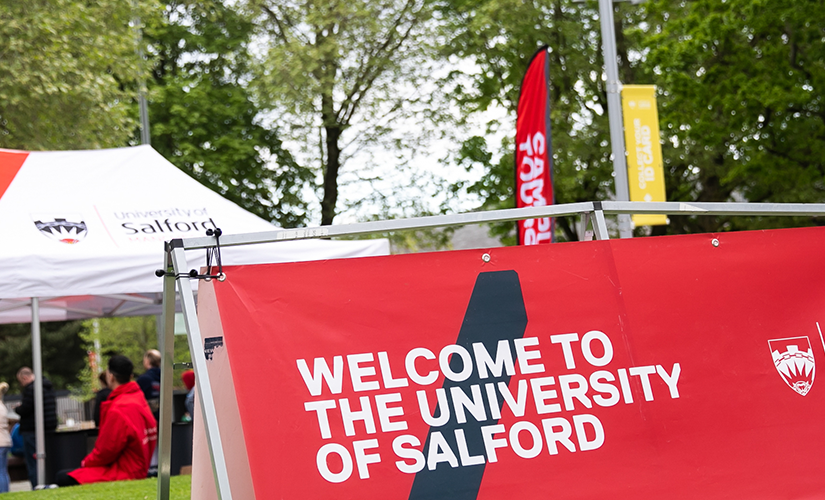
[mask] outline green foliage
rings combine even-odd
[[[49,379],[57,390],[63,390],[76,383],[78,374],[84,366],[86,355],[80,336],[83,331],[83,324],[79,321],[70,321],[66,322],[47,322],[41,324],[41,356],[44,376]],[[16,378],[17,371],[24,366],[32,367],[31,324],[7,324],[0,326],[0,381],[9,382],[11,393],[19,393],[21,389]]]
[[[571,0],[546,0],[535,2],[522,2],[518,0],[446,0],[441,3],[443,16],[448,21],[444,29],[449,39],[442,51],[447,55],[470,58],[480,67],[467,84],[457,86],[453,97],[466,112],[484,111],[496,103],[510,111],[509,118],[514,125],[521,81],[531,58],[538,48],[545,45],[549,46],[551,117],[551,133],[556,203],[563,203],[609,199],[613,190],[607,115],[606,90],[602,77],[601,39],[596,4],[575,3]],[[511,138],[504,139],[497,151],[490,151],[481,136],[466,140],[457,155],[458,161],[468,167],[474,165],[487,167],[485,178],[468,188],[483,198],[485,209],[514,207],[514,146]],[[632,80],[636,67],[628,55],[634,37],[619,36],[617,41],[623,78]],[[638,7],[624,6],[617,8],[616,21],[620,32],[623,24],[636,22]],[[493,233],[505,237],[503,242],[514,243],[514,223],[494,226]],[[558,226],[563,231],[559,239],[575,240],[579,238],[573,225],[561,218]],[[453,78],[461,82],[467,75],[454,72]],[[487,125],[488,131],[501,125],[494,122]]]
[[[157,326],[156,316],[144,316],[142,317],[124,317],[89,320],[85,322],[86,330],[82,338],[92,347],[95,337],[99,338],[101,349],[101,354],[104,358],[103,367],[109,356],[117,354],[129,357],[135,365],[136,371],[141,372],[143,356],[148,349],[157,349],[158,345]]]
[[[105,368],[108,358],[115,354],[124,354],[134,362],[136,375],[144,371],[142,360],[146,350],[158,348],[157,321],[155,316],[137,317],[107,318],[86,321],[46,322],[41,324],[41,349],[44,374],[54,385],[57,390],[71,389],[79,399],[88,400],[98,388],[98,373],[90,370],[88,353],[95,351],[94,340],[99,338],[102,358],[101,367]],[[17,393],[21,389],[16,379],[16,371],[23,366],[32,366],[31,324],[0,325],[0,380],[10,383],[10,393]],[[177,335],[175,339],[174,363],[187,363],[191,361],[186,335]],[[176,388],[182,388],[183,384],[179,377],[180,372],[176,372],[173,382]]]
[[[650,29],[644,42],[649,51],[645,64],[653,74],[661,93],[659,104],[661,125],[667,144],[665,151],[668,197],[674,200],[719,201],[744,200],[758,202],[825,202],[825,118],[822,95],[825,88],[825,33],[822,22],[822,2],[795,2],[783,0],[738,0],[682,2],[659,0],[649,6]],[[704,231],[809,224],[810,220],[675,218],[668,230],[672,232]]]
[[[100,0],[93,2],[80,2],[73,0],[35,0],[23,1],[3,0],[0,6],[0,147],[36,150],[73,148],[77,149],[123,146],[131,135],[134,124],[130,104],[134,83],[146,70],[136,54],[136,35],[129,22],[143,14],[154,5],[151,0],[132,1]]]
[[[486,170],[486,174],[479,180],[469,185],[463,184],[456,185],[453,189],[459,191],[465,187],[467,192],[479,196],[482,201],[481,210],[493,210],[515,208],[515,170],[512,140],[506,139],[502,141],[499,158],[496,162],[492,153],[488,151],[487,143],[484,137],[478,136],[473,136],[463,142],[456,156],[459,164],[464,165],[467,171],[480,167]],[[497,237],[506,245],[516,245],[515,223],[498,223],[491,225],[490,232],[491,236]]]
[[[109,500],[113,499],[132,500],[149,500],[157,497],[157,477],[143,480],[121,481],[90,484],[50,490],[10,493],[6,494],[3,500],[47,500],[51,499],[68,500]],[[170,500],[188,500],[191,495],[191,475],[170,477]]]
[[[276,130],[264,127],[259,122],[260,110],[247,87],[249,76],[249,45],[253,27],[251,20],[231,5],[215,0],[165,1],[162,19],[146,25],[145,34],[154,61],[153,78],[149,86],[152,145],[171,162],[202,183],[256,215],[285,227],[293,227],[306,224],[306,203],[301,197],[301,189],[311,178],[311,173],[298,165],[284,148]]]
[[[85,321],[80,336],[87,351],[94,352],[96,339],[99,343],[101,358],[100,369],[105,369],[110,357],[117,354],[128,356],[135,366],[135,376],[144,372],[143,359],[145,352],[150,349],[158,349],[157,316],[144,316],[142,317],[128,317],[104,318]],[[92,398],[98,387],[98,373],[90,368],[88,356],[78,377],[78,383],[71,387],[78,398],[85,400]],[[177,335],[175,339],[175,351],[173,363],[187,363],[191,361],[186,335]],[[178,375],[172,378],[174,387],[179,388],[184,387]]]
[[[623,83],[655,83],[658,87],[668,199],[683,201],[725,201],[822,202],[825,198],[825,130],[822,91],[825,75],[825,39],[821,21],[822,2],[794,2],[787,0],[655,0],[641,5],[615,4],[615,17],[620,76]],[[533,52],[544,43],[550,47],[550,90],[555,192],[558,203],[610,199],[613,189],[598,13],[595,2],[580,5],[569,0],[540,0],[532,3],[515,0],[444,0],[441,5],[449,38],[444,53],[472,58],[480,68],[467,85],[458,86],[452,97],[468,114],[499,103],[508,109],[513,123],[520,79]],[[480,136],[466,141],[456,157],[462,164],[484,166],[487,176],[467,189],[483,197],[485,209],[512,205],[512,144],[505,142],[498,151],[490,151]],[[805,224],[811,220],[674,217],[670,226],[655,228],[654,233],[675,233]],[[574,228],[565,220],[558,221],[564,239],[577,239]]]

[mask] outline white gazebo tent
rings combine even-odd
[[[128,148],[86,151],[38,152],[0,150],[0,219],[3,223],[0,250],[4,271],[0,284],[0,323],[32,322],[33,368],[35,372],[36,425],[39,484],[45,480],[42,402],[42,372],[39,322],[101,317],[160,314],[163,283],[153,272],[163,267],[163,242],[177,238],[202,236],[210,229],[220,228],[225,235],[273,230],[274,226],[206,188],[174,166],[149,146]],[[314,260],[388,254],[387,240],[358,241],[289,241],[260,246],[222,249],[223,263],[242,264]],[[206,263],[205,251],[186,252],[189,268],[198,269]]]

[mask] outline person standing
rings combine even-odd
[[[8,429],[7,409],[1,398],[8,391],[9,385],[5,382],[0,382],[0,493],[4,493],[9,491],[9,478],[7,464],[8,454],[12,445],[12,439]]]
[[[161,352],[153,349],[146,352],[143,359],[143,365],[146,370],[136,381],[143,393],[155,419],[156,424],[159,420],[160,406]],[[154,478],[157,474],[158,456],[158,451],[156,448],[152,457],[149,472],[149,476]]]
[[[20,417],[20,432],[23,439],[24,455],[29,479],[33,488],[37,486],[37,461],[36,457],[37,447],[35,431],[35,402],[34,387],[35,375],[29,367],[21,367],[17,373],[17,379],[23,389],[21,403],[15,410]],[[42,383],[43,391],[43,402],[44,430],[48,432],[56,429],[58,422],[56,411],[56,402],[52,384],[49,380],[43,377]]]
[[[143,374],[136,379],[137,383],[144,395],[152,412],[157,420],[159,413],[160,385],[161,373],[161,353],[157,350],[152,349],[146,352],[143,359],[143,365],[146,370]]]
[[[107,382],[112,391],[108,398],[101,404],[101,428],[94,448],[81,463],[81,467],[73,470],[62,470],[57,473],[56,482],[58,486],[67,486],[100,482],[139,479],[146,479],[151,457],[157,444],[157,427],[153,416],[139,386],[131,380],[134,365],[126,356],[115,355],[108,362]]]

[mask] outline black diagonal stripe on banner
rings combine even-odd
[[[482,343],[494,360],[499,340],[507,340],[515,359],[513,340],[523,337],[527,322],[527,318],[518,274],[513,270],[481,273],[477,278],[456,343],[473,354],[472,343]],[[453,467],[448,463],[441,461],[433,471],[426,467],[416,474],[409,496],[409,500],[473,500],[477,498],[487,459],[484,464]],[[497,424],[487,409],[487,420],[478,423],[468,411],[466,424],[458,424],[456,418],[450,393],[450,387],[459,387],[471,398],[471,385],[480,384],[486,408],[490,407],[483,384],[503,382],[508,385],[510,378],[504,371],[501,377],[480,378],[476,367],[468,380],[459,383],[445,379],[443,386],[447,393],[451,415],[448,423],[440,427],[431,427],[423,450],[426,457],[433,432],[441,432],[455,455],[459,456],[455,429],[463,429],[469,456],[484,456],[484,447],[480,427]],[[462,358],[453,354],[449,365],[454,372],[461,372]],[[499,393],[498,404],[500,409],[503,401]]]

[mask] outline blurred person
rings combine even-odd
[[[100,389],[96,393],[93,405],[93,417],[96,427],[100,427],[101,421],[100,413],[101,405],[108,397],[113,390],[108,386],[107,377],[107,371],[105,370],[99,374]]]
[[[79,469],[58,471],[56,479],[58,487],[99,482],[140,479],[146,478],[151,458],[156,446],[157,438],[157,428],[155,420],[139,386],[131,378],[134,367],[133,363],[125,356],[115,355],[108,361],[107,382],[112,391],[108,398],[101,405],[101,427],[94,449],[83,460]]]
[[[159,420],[160,405],[161,353],[157,350],[153,349],[146,352],[143,359],[143,365],[146,371],[142,375],[138,377],[136,381],[143,393],[157,424]],[[150,463],[149,477],[154,477],[157,475],[158,453],[156,448]]]
[[[22,437],[19,430],[20,426],[20,423],[15,423],[11,430],[11,434],[12,444],[10,452],[13,456],[21,458],[24,456],[24,445]]]
[[[8,461],[8,455],[12,446],[12,439],[8,427],[7,409],[2,400],[2,396],[7,392],[9,385],[5,382],[0,382],[0,493],[4,493],[9,491]]]
[[[161,376],[161,353],[157,350],[152,349],[146,352],[143,359],[143,365],[146,371],[136,379],[137,383],[144,395],[152,412],[157,420],[159,416],[160,382]]]
[[[194,406],[195,376],[194,371],[188,370],[182,373],[181,378],[188,392],[185,399],[185,405],[187,413],[189,417],[189,422],[193,418],[194,412]]]
[[[20,433],[23,439],[24,457],[26,463],[29,480],[34,489],[37,485],[37,464],[36,453],[37,447],[35,431],[35,404],[34,387],[35,375],[29,367],[21,367],[17,373],[17,379],[23,389],[21,403],[15,410],[20,417]],[[42,383],[43,391],[43,402],[44,430],[48,432],[56,429],[58,424],[56,409],[56,402],[52,384],[47,378],[43,377]]]

